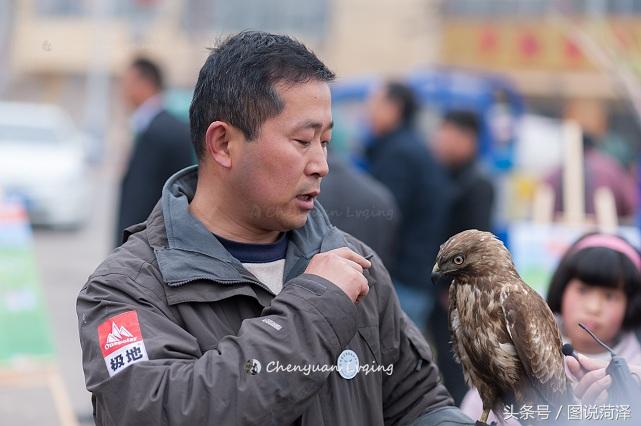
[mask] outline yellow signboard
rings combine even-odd
[[[576,72],[596,71],[598,67],[576,42],[575,34],[577,29],[588,35],[599,47],[615,53],[616,58],[629,64],[638,72],[637,64],[641,64],[641,18],[613,18],[606,20],[592,21],[588,20],[572,21],[550,20],[518,20],[482,22],[478,20],[453,19],[445,22],[441,50],[441,60],[450,65],[480,67],[501,71],[514,71],[521,70],[554,72],[555,71]]]

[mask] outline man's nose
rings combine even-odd
[[[316,175],[320,177],[325,177],[329,172],[329,167],[327,159],[327,150],[323,145],[319,143],[320,144],[314,146],[314,147],[310,153],[311,157],[307,165],[307,171],[306,169],[308,175]]]

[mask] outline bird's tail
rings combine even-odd
[[[560,419],[567,419],[567,414],[568,406],[577,403],[569,381],[565,381],[563,390],[552,393],[547,392],[535,386],[522,386],[509,400],[517,412],[519,422],[524,425],[557,424]]]

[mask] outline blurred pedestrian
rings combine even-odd
[[[369,100],[369,117],[373,139],[369,141],[366,153],[370,173],[390,190],[395,197],[401,213],[401,220],[396,248],[393,256],[391,274],[403,309],[419,327],[424,328],[433,304],[433,289],[429,282],[432,262],[426,260],[435,258],[440,244],[444,241],[447,205],[447,179],[442,169],[434,159],[415,125],[415,120],[419,107],[414,93],[407,85],[397,82],[389,82],[372,94]]]
[[[448,224],[446,238],[468,229],[476,229],[486,231],[491,231],[493,209],[495,197],[494,185],[489,175],[483,171],[478,161],[478,143],[480,132],[480,120],[476,113],[463,110],[452,110],[445,114],[434,138],[434,150],[436,158],[445,169],[450,180],[450,202],[447,217]]]
[[[78,295],[77,309],[86,385],[92,394],[97,425],[385,425],[473,425],[455,406],[440,380],[427,343],[401,310],[391,280],[379,257],[357,239],[332,226],[317,198],[322,180],[328,173],[327,152],[333,125],[329,83],[335,76],[306,46],[286,36],[250,31],[233,35],[212,50],[200,72],[190,110],[192,137],[199,163],[170,177],[149,219],[125,233],[128,239],[101,264]]]
[[[123,98],[127,106],[133,110],[130,121],[131,129],[134,136],[132,149],[124,175],[121,181],[116,223],[115,246],[121,245],[123,230],[127,227],[145,221],[160,197],[164,183],[172,174],[193,163],[195,158],[190,141],[190,135],[188,126],[165,110],[163,105],[162,92],[164,88],[164,78],[160,67],[149,59],[140,57],[135,59],[123,74],[121,85]]]
[[[445,168],[450,179],[450,202],[448,211],[447,238],[467,229],[476,229],[484,231],[491,231],[491,223],[494,201],[494,188],[491,179],[481,169],[477,159],[478,140],[480,132],[480,120],[474,112],[462,110],[453,110],[445,114],[434,136],[434,151],[438,160]],[[450,333],[447,319],[449,286],[445,283],[439,283],[436,288],[436,302],[429,321],[429,328],[436,351],[438,364],[446,386],[454,398],[456,404],[460,403],[468,389],[464,380],[461,366],[454,360],[450,345]]]
[[[585,213],[595,215],[594,196],[597,189],[604,187],[611,190],[614,198],[616,210],[619,217],[630,217],[635,214],[638,202],[637,186],[634,177],[609,155],[600,151],[596,145],[595,139],[588,133],[583,133],[585,197]],[[554,211],[558,213],[563,212],[563,166],[560,166],[544,179],[553,189],[555,193]]]
[[[325,209],[333,225],[361,240],[373,249],[381,258],[387,269],[392,267],[393,251],[397,236],[400,214],[394,198],[390,191],[383,185],[368,175],[358,170],[343,159],[331,154],[331,149],[328,158],[330,172],[322,181],[321,192],[318,198]]]

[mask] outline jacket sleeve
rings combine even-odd
[[[372,270],[376,281],[375,288],[380,312],[379,321],[379,328],[381,335],[381,348],[383,365],[393,364],[393,374],[383,376],[383,404],[385,425],[405,425],[415,420],[421,415],[430,415],[438,410],[441,416],[448,412],[456,413],[457,418],[459,410],[453,406],[453,401],[447,390],[440,381],[438,368],[433,360],[429,346],[418,329],[401,309],[396,295],[387,272],[378,261]],[[440,410],[446,406],[454,410]]]
[[[77,303],[80,336],[87,388],[95,397],[96,421],[98,425],[222,425],[290,424],[303,413],[312,396],[323,386],[330,372],[294,372],[274,371],[276,361],[291,365],[322,364],[331,365],[340,352],[356,333],[356,307],[337,286],[317,276],[305,274],[289,281],[260,317],[244,320],[237,335],[224,336],[215,349],[202,352],[195,338],[181,327],[162,297],[138,285],[132,277],[111,273],[93,277],[81,291]],[[110,377],[99,343],[97,328],[116,315],[135,310],[149,360],[131,364]],[[263,367],[257,375],[246,372],[247,360],[257,360]]]

